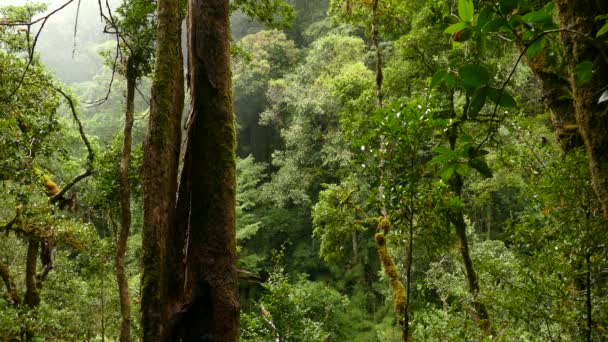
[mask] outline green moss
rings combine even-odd
[[[405,288],[403,284],[399,279],[397,270],[394,262],[389,253],[384,234],[385,233],[379,232],[374,236],[378,252],[379,258],[385,271],[389,277],[393,295],[394,309],[400,323],[404,321],[407,296]],[[387,219],[383,218],[380,222],[377,228],[378,231],[390,230],[390,223]]]

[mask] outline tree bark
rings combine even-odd
[[[121,342],[126,342],[130,341],[131,306],[130,307],[128,278],[125,269],[125,257],[131,222],[131,207],[129,183],[129,166],[131,158],[132,142],[132,130],[134,118],[134,98],[136,78],[132,57],[128,57],[126,65],[127,69],[126,73],[127,85],[125,120],[123,135],[123,148],[120,163],[120,191],[121,223],[120,232],[117,240],[116,253],[116,272],[119,294],[121,318],[120,339]]]
[[[175,233],[169,237],[167,250],[171,252],[167,257],[168,269],[174,271],[168,275],[171,302],[177,303],[168,308],[168,320],[171,325],[171,340],[198,341],[237,341],[239,337],[239,297],[236,264],[235,207],[236,180],[235,171],[235,125],[231,96],[229,0],[189,0],[187,21],[188,33],[191,109],[187,125],[187,137],[177,205],[178,211]]]
[[[596,40],[595,35],[605,22],[601,20],[595,20],[596,16],[608,13],[608,2],[600,0],[556,0],[561,26],[565,30],[560,33],[565,49],[565,54],[568,64],[568,70],[574,103],[574,111],[579,131],[583,139],[591,170],[593,186],[603,209],[604,217],[608,219],[608,133],[608,108],[606,102],[599,103],[599,99],[608,83],[608,59],[605,49],[606,34]],[[591,80],[582,84],[577,84],[576,67],[586,61],[593,62],[593,76]]]
[[[37,275],[37,264],[39,253],[40,243],[37,237],[30,237],[28,243],[27,255],[26,260],[26,283],[25,304],[31,308],[36,307],[40,302],[40,290],[38,286]]]
[[[10,273],[9,267],[4,262],[0,261],[0,275],[7,289],[6,297],[5,298],[8,302],[8,303],[12,305],[16,305],[20,304],[20,299],[13,279]]]
[[[166,321],[162,318],[164,292],[163,276],[166,272],[163,262],[166,251],[164,243],[170,234],[174,219],[177,185],[177,175],[181,136],[180,128],[184,94],[183,85],[183,71],[181,47],[181,0],[160,0],[158,6],[158,27],[156,61],[151,94],[151,104],[148,130],[144,143],[143,177],[144,209],[142,233],[143,265],[141,290],[142,296],[141,302],[143,341],[159,341],[164,332]]]

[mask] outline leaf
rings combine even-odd
[[[608,90],[607,90],[603,92],[599,99],[598,104],[608,101]]]
[[[470,135],[466,134],[462,135],[457,138],[457,143],[460,144],[472,143],[474,139]]]
[[[451,73],[444,69],[436,72],[433,76],[431,82],[431,88],[434,88],[440,85],[445,82],[447,86],[449,89],[453,89],[453,88],[455,84],[455,76]]]
[[[577,65],[574,70],[576,77],[576,82],[577,88],[581,86],[585,83],[592,79],[593,65],[594,64],[590,61],[586,61]]]
[[[462,80],[463,85],[470,93],[474,92],[478,88],[488,83],[490,78],[488,72],[485,68],[480,65],[476,64],[470,64],[459,68],[459,74]]]
[[[517,7],[518,1],[519,0],[501,0],[500,3],[500,8],[502,13],[505,14],[509,14]]]
[[[441,169],[440,169],[439,173],[442,179],[446,182],[451,178],[455,170],[455,167],[457,163],[451,163],[446,165]]]
[[[500,89],[490,88],[488,95],[488,96],[495,104],[499,104],[499,106],[506,108],[513,108],[517,107],[517,104],[514,98],[504,90],[502,92]]]
[[[471,159],[468,164],[482,175],[488,178],[492,178],[493,176],[491,169],[489,167],[486,162],[480,159]]]
[[[539,53],[543,51],[546,45],[547,41],[547,40],[546,36],[543,36],[535,41],[528,47],[527,52],[529,58],[533,58],[537,56]]]
[[[602,27],[598,32],[596,36],[596,38],[601,36],[607,32],[608,32],[608,21],[607,23],[602,26]]]
[[[507,25],[507,23],[505,19],[501,17],[491,20],[488,24],[487,23],[483,29],[483,32],[488,32],[488,33],[500,31],[498,30],[503,26]]]
[[[444,69],[437,71],[433,76],[431,82],[431,88],[434,88],[441,84],[445,79],[445,78],[448,73],[448,71]]]
[[[472,20],[474,15],[474,8],[473,1],[471,0],[458,0],[458,10],[459,16],[461,20],[467,22]]]
[[[525,23],[526,22],[534,24],[551,24],[552,22],[552,16],[543,10],[539,10],[541,11],[537,11],[531,12],[523,16],[522,19]]]
[[[481,110],[485,104],[488,93],[488,88],[489,87],[485,86],[476,90],[470,103],[468,111],[468,115],[473,116],[477,115]]]
[[[433,151],[439,154],[445,155],[449,155],[452,154],[453,151],[450,149],[446,147],[440,146],[433,148]]]
[[[439,155],[431,160],[429,163],[429,165],[433,165],[438,164],[449,161],[450,160],[454,158],[450,155]]]
[[[490,21],[493,17],[494,13],[491,8],[487,7],[481,11],[477,17],[476,24],[477,29],[481,31]]]
[[[451,34],[458,32],[466,28],[470,27],[469,23],[465,22],[459,22],[452,25],[451,25],[444,30],[444,33]]]
[[[462,176],[465,177],[468,175],[469,169],[468,165],[464,163],[457,163],[455,169],[456,172]]]

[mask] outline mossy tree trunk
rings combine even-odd
[[[176,229],[168,241],[171,253],[168,257],[168,267],[175,272],[169,276],[169,297],[177,304],[171,306],[168,318],[171,325],[171,340],[237,341],[239,337],[239,297],[236,264],[235,207],[236,178],[235,173],[235,124],[231,96],[229,0],[189,0],[187,22],[188,34],[191,111],[188,119],[183,168],[180,181],[177,211]]]
[[[606,51],[606,41],[608,34],[595,39],[596,34],[606,21],[595,19],[599,16],[608,14],[608,2],[603,0],[556,0],[558,13],[562,29],[561,36],[568,65],[568,72],[574,106],[574,111],[579,131],[583,139],[591,170],[594,189],[602,206],[605,218],[608,218],[608,102],[599,103],[599,99],[606,90],[608,83],[608,59]],[[592,79],[583,83],[577,77],[575,68],[585,62],[590,62],[594,65]]]
[[[183,85],[183,69],[181,47],[181,0],[160,0],[158,4],[158,27],[156,61],[151,94],[151,102],[148,131],[144,143],[143,175],[144,209],[142,233],[143,267],[141,288],[142,334],[143,341],[160,341],[165,331],[166,323],[162,313],[167,303],[163,302],[166,296],[164,292],[166,273],[163,261],[167,253],[165,242],[170,234],[175,216],[178,164],[181,138],[180,128],[184,94]]]
[[[136,76],[132,57],[128,57],[126,65],[126,72],[127,88],[126,101],[125,120],[123,134],[123,145],[122,154],[120,162],[120,190],[121,225],[116,248],[116,272],[119,294],[121,319],[120,342],[126,342],[130,341],[131,306],[130,305],[128,279],[125,269],[125,257],[131,221],[131,207],[129,183],[129,166],[131,158],[132,142],[132,130],[134,118],[134,97],[136,81]]]

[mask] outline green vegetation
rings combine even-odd
[[[186,99],[181,132],[191,131],[181,150],[179,170],[233,170],[231,154],[236,151],[236,206],[232,209],[236,217],[236,247],[216,239],[203,247],[236,253],[240,282],[240,340],[245,341],[600,341],[608,340],[608,159],[608,89],[608,3],[583,1],[475,0],[266,0],[229,2],[232,15],[232,93],[217,97],[222,69],[198,80],[208,101]],[[180,81],[157,86],[176,96],[150,100],[155,68],[172,80],[176,73],[156,61],[157,10],[149,1],[125,0],[103,9],[108,34],[78,41],[79,49],[102,57],[95,69],[80,73],[50,72],[66,62],[46,66],[41,62],[53,37],[36,34],[41,27],[28,24],[49,13],[46,5],[1,6],[0,16],[0,341],[138,340],[150,332],[142,320],[142,257],[155,254],[146,246],[186,246],[171,251],[176,270],[157,270],[158,275],[175,274],[168,282],[206,287],[187,276],[204,274],[180,269],[183,256],[197,257],[190,239],[201,247],[206,237],[190,230],[189,222],[207,222],[191,202],[188,217],[165,222],[187,232],[168,241],[141,241],[145,212],[144,145],[152,101],[179,108]],[[226,172],[214,171],[202,178],[201,173],[182,177],[177,202],[196,199],[223,215],[221,200],[192,190],[214,188],[234,194]],[[202,137],[191,124],[200,118],[187,115],[190,103],[226,111],[221,101],[231,97],[236,120],[236,150],[208,139],[234,134],[229,111],[218,128]],[[224,165],[201,165],[219,147]],[[184,152],[190,140],[212,152]],[[159,136],[151,136],[157,150],[168,151]],[[180,140],[178,132],[159,126],[156,130]],[[179,294],[178,288],[165,298],[193,299]],[[190,311],[180,324],[188,326]]]

